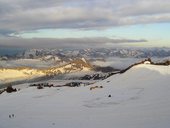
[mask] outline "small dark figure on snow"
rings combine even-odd
[[[108,95],[108,97],[111,97],[111,95]]]
[[[43,89],[43,86],[39,85],[38,84],[37,89]]]

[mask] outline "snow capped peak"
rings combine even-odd
[[[83,60],[86,64],[87,62],[85,58],[81,58],[81,60]]]

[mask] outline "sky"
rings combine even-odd
[[[80,47],[116,47],[120,46],[135,47],[170,47],[170,38],[169,34],[170,28],[170,0],[0,0],[0,47],[24,47],[37,48]]]

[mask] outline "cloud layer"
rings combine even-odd
[[[42,29],[50,29],[48,28],[57,29],[57,28],[64,29],[104,29],[110,27],[128,25],[140,24],[155,23],[166,22],[170,22],[170,0],[110,0],[0,0],[0,36],[10,36],[11,33],[18,33],[28,31],[32,31]]]
[[[94,38],[67,38],[61,39],[43,38],[35,38],[31,39],[13,38],[1,38],[0,41],[0,47],[8,47],[25,48],[105,48],[116,46],[118,46],[122,44],[130,43],[134,43],[147,42],[147,40],[141,40],[123,39],[113,39],[102,37],[98,37]]]

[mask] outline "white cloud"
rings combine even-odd
[[[79,29],[98,29],[112,27],[117,26],[139,24],[155,23],[164,22],[170,22],[170,0],[110,0],[101,0],[103,1],[95,0],[37,0],[0,0],[0,17],[1,15],[0,22],[0,35],[9,35],[10,33],[17,32],[35,30],[42,29],[55,28],[53,29],[59,28],[63,29],[65,28],[70,29],[68,28],[74,29],[72,28]]]

